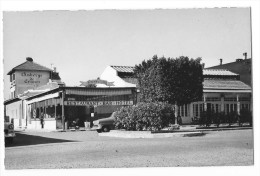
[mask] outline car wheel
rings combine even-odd
[[[100,133],[103,131],[100,129],[98,129],[97,132]]]
[[[102,129],[103,132],[109,132],[110,130],[108,126],[104,126]]]

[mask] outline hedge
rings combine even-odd
[[[115,116],[115,128],[118,129],[123,129],[135,131],[139,131],[146,130],[150,131],[159,130],[163,128],[168,127],[170,123],[174,123],[174,111],[172,106],[168,104],[159,102],[155,103],[151,102],[152,103],[137,103],[139,104],[133,106],[123,107],[118,111],[116,111]]]
[[[241,126],[245,123],[249,123],[251,127],[252,125],[252,115],[250,111],[245,109],[243,109],[240,111],[240,115],[239,115],[235,112],[231,112],[227,114],[226,114],[223,112],[217,113],[219,112],[214,112],[206,111],[202,112],[199,122],[200,124],[205,126],[208,127],[212,124],[214,124],[218,126],[222,123],[228,123],[230,127],[233,123],[239,123],[240,127]]]

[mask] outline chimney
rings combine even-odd
[[[53,67],[53,70],[56,74],[56,67]]]
[[[223,60],[224,59],[220,58],[220,65],[222,65]]]
[[[246,52],[242,54],[244,55],[242,56],[245,56],[245,61],[247,58],[247,52]]]
[[[30,57],[26,57],[26,60],[30,62],[33,62],[33,59]]]

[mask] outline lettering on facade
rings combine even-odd
[[[31,72],[27,73],[29,72],[23,72],[22,71],[21,76],[25,76],[32,77],[41,78],[42,76],[42,74],[34,73],[29,73]]]
[[[25,79],[24,82],[26,84],[40,84],[40,80],[38,79],[42,78],[42,74],[36,73],[26,72],[22,72],[21,75],[23,77],[29,77]]]
[[[64,101],[64,105],[71,106],[97,106],[108,105],[112,106],[121,105],[133,105],[133,101]]]

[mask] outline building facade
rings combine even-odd
[[[203,95],[200,101],[189,103],[191,104],[184,105],[177,108],[178,113],[182,118],[182,123],[187,124],[192,123],[193,119],[200,118],[203,111],[209,110],[212,112],[223,112],[226,114],[233,112],[240,113],[240,110],[245,109],[252,111],[252,96],[251,87],[245,83],[240,80],[240,75],[236,73],[230,71],[226,69],[211,69],[203,69],[203,76],[204,79],[203,84]],[[100,78],[109,78],[109,81],[120,82],[120,84],[115,84],[115,86],[121,86],[127,84],[131,81],[131,84],[135,84],[138,92],[138,87],[137,80],[134,76],[133,71],[134,67],[124,66],[108,66],[102,74]],[[126,82],[122,84],[121,82]],[[137,99],[138,101],[138,94]]]

